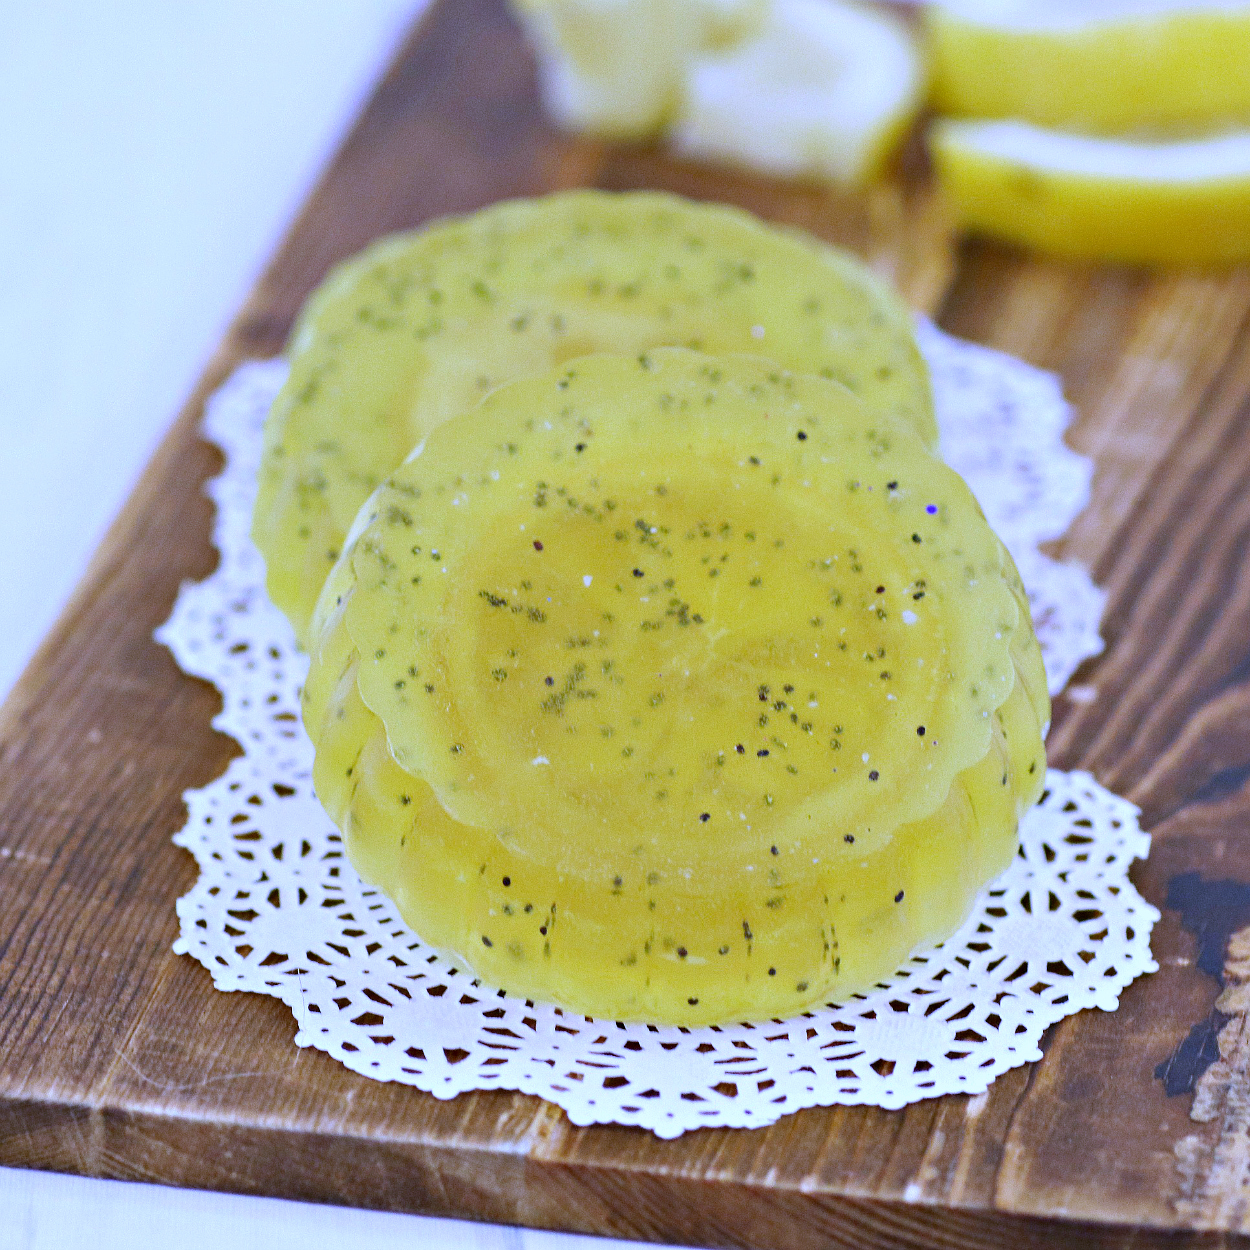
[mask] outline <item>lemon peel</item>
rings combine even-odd
[[[1152,144],[1051,131],[1018,121],[942,121],[932,129],[930,141],[939,180],[961,226],[1063,256],[1152,264],[1223,264],[1250,258],[1250,130],[1190,141]]]
[[[804,176],[851,184],[873,179],[911,121],[919,105],[924,75],[919,51],[907,26],[889,14],[834,0],[777,0],[759,33],[728,51],[700,55],[691,62],[684,103],[672,136],[675,149],[691,156],[742,165],[780,176]]]
[[[538,56],[541,89],[548,112],[564,128],[616,138],[647,138],[662,131],[679,108],[689,59],[699,50],[728,46],[747,35],[762,20],[769,0],[513,0],[513,6],[531,37]]]
[[[1043,125],[1101,133],[1189,129],[1250,119],[1250,3],[1181,3],[1156,0],[1061,0],[1043,5],[1022,0],[949,0],[928,9],[926,21],[933,61],[932,100],[939,111],[962,116],[1021,119]]]

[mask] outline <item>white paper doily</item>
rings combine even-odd
[[[156,632],[186,671],[215,683],[224,699],[213,726],[237,739],[245,750],[213,784],[186,793],[190,819],[174,841],[194,853],[202,875],[177,906],[182,931],[174,950],[197,957],[222,990],[248,990],[279,997],[296,1015],[296,1044],[319,1047],[362,1075],[407,1083],[445,1098],[470,1089],[505,1088],[536,1094],[560,1105],[574,1123],[616,1122],[643,1126],[667,1138],[704,1125],[754,1127],[806,1106],[865,1103],[891,1108],[948,1092],[981,1092],[1002,1071],[1041,1057],[1038,1041],[1048,1025],[1087,1006],[1114,1009],[1123,986],[1155,966],[1148,939],[1158,914],[1127,881],[1128,865],[1149,850],[1134,808],[1083,774],[1049,771],[1047,798],[1022,824],[1022,852],[1003,877],[985,891],[964,927],[939,949],[914,959],[878,992],[777,1023],[690,1029],[604,1023],[505,996],[426,949],[399,919],[389,899],[359,880],[311,789],[312,750],[299,721],[298,692],[307,668],[286,622],[263,592],[263,565],[247,534],[264,416],[286,373],[283,361],[243,365],[209,404],[204,430],[226,452],[226,470],[207,487],[217,506],[218,571],[204,582],[184,585],[169,621]],[[1102,597],[1082,570],[1040,557],[1035,543],[1062,532],[1086,499],[1091,468],[1060,442],[1069,414],[1055,380],[1008,357],[956,341],[922,325],[922,344],[933,369],[945,454],[967,478],[1021,566],[1039,619],[1052,689],[1101,646],[1096,627]]]
[[[1081,663],[1104,650],[1099,628],[1107,597],[1080,563],[1057,561],[1039,551],[1039,544],[1061,537],[1088,501],[1094,464],[1065,445],[1062,437],[1073,416],[1057,377],[1003,353],[944,334],[926,319],[917,319],[917,339],[931,371],[943,459],[970,484],[990,524],[1012,554],[1028,592],[1035,629],[1042,647],[1051,695],[1062,690]]]

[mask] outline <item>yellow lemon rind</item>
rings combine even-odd
[[[1057,128],[1099,133],[1196,131],[1250,121],[1250,6],[1184,6],[1144,13],[1062,19],[1045,14],[1041,5],[1033,22],[980,18],[965,6],[937,4],[926,8],[926,24],[933,64],[932,101],[940,112],[963,117],[1014,118]]]
[[[1135,144],[1043,131],[1020,123],[945,121],[936,124],[929,139],[939,182],[961,228],[1065,257],[1151,265],[1184,264],[1212,266],[1250,260],[1250,132],[1179,144]],[[1189,167],[1170,177],[1168,168],[1182,163]],[[1203,176],[1204,158],[1211,173]]]

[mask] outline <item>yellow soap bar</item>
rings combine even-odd
[[[368,501],[319,603],[304,718],[317,748],[314,782],[360,872],[392,896],[419,936],[465,961],[488,983],[597,1016],[692,1024],[783,1015],[887,977],[916,946],[943,939],[961,922],[977,890],[1011,860],[1020,813],[1040,795],[1045,763],[1040,730],[1049,713],[1043,672],[1017,575],[963,482],[904,424],[873,412],[845,387],[752,358],[664,348],[630,357],[591,356],[495,390],[477,409],[440,426]]]
[[[858,261],[805,235],[768,226],[744,212],[661,194],[581,191],[494,206],[481,213],[382,241],[336,271],[305,309],[291,343],[291,373],[268,418],[253,533],[267,564],[267,588],[306,646],[309,616],[354,516],[367,496],[431,430],[504,382],[543,371],[565,360],[599,350],[632,353],[659,345],[762,353],[791,368],[843,381],[876,412],[898,416],[935,444],[936,430],[926,368],[914,341],[910,313],[890,290]]]

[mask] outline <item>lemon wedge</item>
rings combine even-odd
[[[929,9],[927,22],[933,53],[933,100],[940,112],[990,118],[1013,117],[1046,125],[1104,133],[1201,127],[1250,119],[1250,3],[1215,0],[1199,3],[1176,0],[1051,0],[1046,4],[1020,0],[948,0]]]
[[[889,14],[831,0],[777,0],[758,34],[727,51],[706,53],[691,61],[683,108],[672,136],[675,149],[695,157],[743,165],[781,176],[806,176],[846,183],[859,183],[874,176],[914,116],[921,93],[923,76],[920,56],[907,26]]]
[[[1225,263],[1250,258],[1250,130],[1198,140],[1168,143],[1133,142],[1051,131],[1017,121],[942,121],[932,129],[931,145],[939,180],[962,226],[1062,255],[1142,263]]]
[[[514,0],[514,8],[531,38],[538,56],[541,89],[548,113],[564,128],[619,138],[645,138],[662,131],[677,110],[690,57],[706,47],[725,47],[746,36],[762,19],[769,0]]]

